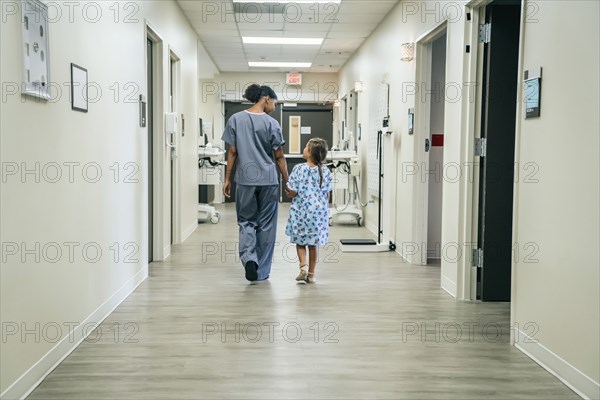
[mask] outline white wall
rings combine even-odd
[[[390,127],[393,133],[385,145],[386,174],[384,196],[384,221],[392,221],[383,227],[391,240],[395,241],[399,252],[410,262],[421,262],[417,250],[426,251],[417,233],[414,198],[416,180],[421,181],[422,173],[415,151],[424,145],[408,133],[408,108],[414,108],[417,101],[428,101],[429,97],[420,91],[414,95],[416,61],[406,62],[400,61],[401,43],[415,43],[417,39],[442,24],[451,16],[447,24],[448,37],[446,82],[463,82],[464,12],[459,3],[451,3],[459,9],[439,6],[444,2],[425,1],[421,2],[400,2],[367,40],[355,55],[340,71],[340,97],[349,92],[357,80],[363,81],[365,89],[359,97],[359,120],[363,127],[363,138],[359,147],[363,168],[362,175],[366,176],[367,151],[368,136],[376,133],[378,127],[370,126],[369,117],[380,100],[378,86],[385,77],[390,84]],[[445,140],[443,158],[445,163],[460,162],[462,144],[461,131],[461,101],[453,103],[446,102],[446,116],[444,128]],[[444,195],[442,227],[442,243],[460,243],[458,223],[459,183],[444,179],[443,189]],[[442,260],[442,287],[452,295],[457,296],[457,261],[450,257]],[[374,231],[377,224],[377,200],[365,209],[367,227]],[[365,178],[361,181],[363,200],[367,193],[367,182]],[[414,166],[418,169],[416,174],[409,173]],[[415,82],[419,88],[422,82]]]
[[[537,2],[529,4],[524,30],[521,77],[526,70],[542,66],[541,117],[524,120],[524,105],[519,106],[516,158],[519,174],[515,189],[514,240],[520,250],[513,266],[512,314],[514,326],[540,343],[528,343],[522,336],[515,338],[516,344],[562,377],[587,397],[600,398],[600,373],[599,324],[600,286],[598,245],[600,241],[599,226],[599,116],[599,33],[598,18],[600,11],[599,2],[573,1],[566,7],[565,2]]]
[[[522,114],[518,114],[516,159],[520,177],[515,187],[514,241],[520,247],[513,267],[512,312],[513,326],[521,333],[515,336],[515,344],[584,396],[598,399],[599,394],[599,263],[597,248],[600,241],[599,224],[599,118],[599,55],[598,2],[578,1],[566,6],[566,2],[528,2],[524,4],[524,31],[520,77],[524,70],[540,66],[544,68],[542,91],[542,117],[525,121]],[[387,190],[398,194],[384,199],[387,212],[395,222],[391,228],[400,252],[407,251],[404,245],[418,243],[414,222],[414,180],[402,175],[403,167],[417,160],[415,151],[422,145],[407,133],[407,110],[423,98],[406,94],[402,87],[415,81],[415,62],[400,62],[400,43],[413,42],[443,21],[443,5],[449,3],[427,2],[401,2],[340,72],[340,97],[349,92],[356,80],[365,81],[365,89],[359,98],[359,119],[364,128],[360,149],[363,166],[367,156],[367,136],[377,129],[369,125],[369,112],[379,100],[377,86],[387,73],[391,87],[390,105],[394,166],[387,156],[388,166],[396,172],[395,185]],[[460,101],[451,101],[451,95],[446,95],[444,163],[463,165],[472,150],[472,142],[465,139],[465,134],[472,124],[465,82],[470,62],[466,64],[464,49],[468,23],[463,18],[457,20],[453,17],[447,24],[448,37],[446,83],[464,86]],[[470,248],[467,236],[471,210],[466,208],[468,188],[464,179],[457,183],[444,178],[443,193],[442,244],[458,244],[464,251]],[[468,260],[453,261],[446,256],[442,261],[442,288],[461,299],[465,299],[468,282],[458,281],[468,274]],[[376,207],[367,207],[367,227],[376,224]],[[523,334],[533,335],[534,341],[524,341]],[[440,10],[439,14],[423,13],[428,10]],[[368,191],[363,181],[363,195]]]
[[[1,128],[1,154],[3,171],[1,213],[2,222],[1,313],[3,332],[18,330],[1,341],[0,392],[7,398],[20,397],[83,338],[79,330],[69,339],[70,328],[65,324],[98,323],[147,277],[147,132],[138,125],[137,94],[146,94],[145,20],[164,40],[163,66],[166,66],[169,46],[181,57],[181,111],[192,121],[197,116],[198,44],[196,35],[175,3],[168,1],[121,2],[118,17],[113,2],[72,3],[52,2],[51,22],[49,27],[51,80],[57,84],[51,101],[39,102],[10,91],[21,82],[21,54],[19,18],[7,5],[19,6],[20,2],[2,2],[1,49],[3,94]],[[181,191],[180,238],[194,229],[196,222],[196,124],[190,123],[180,144]],[[88,80],[102,91],[97,100],[90,101],[88,113],[72,112],[69,99],[70,66],[72,62],[88,69]],[[36,169],[40,172],[21,176],[23,168]],[[89,250],[85,259],[81,251],[87,244]],[[55,338],[56,326],[60,327],[62,336]],[[163,186],[168,187],[168,177],[162,175]],[[23,328],[35,332],[22,337]],[[52,183],[58,170],[63,176]],[[97,170],[103,175],[93,183]],[[71,178],[68,165],[75,165]],[[12,167],[18,168],[15,175],[9,173]],[[85,165],[92,167],[82,174]],[[96,257],[95,248],[103,252]],[[132,94],[133,102],[125,101]]]

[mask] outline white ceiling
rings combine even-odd
[[[203,45],[221,72],[276,71],[315,72],[337,72],[400,0],[342,0],[340,4],[330,3],[291,3],[287,5],[275,1],[266,4],[252,3],[239,3],[234,6],[233,0],[178,0],[179,5],[197,32]],[[283,45],[243,44],[241,36],[324,38],[322,45]],[[312,62],[311,68],[266,68],[248,67],[248,61],[269,61]]]

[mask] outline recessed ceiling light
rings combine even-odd
[[[266,37],[242,37],[243,43],[250,44],[279,44],[302,45],[321,45],[323,41],[323,38],[288,38]]]
[[[234,3],[306,3],[339,3],[342,1],[340,0],[233,0]]]
[[[307,68],[311,67],[312,63],[308,62],[248,62],[249,67],[279,67],[286,68],[284,67],[297,68]]]

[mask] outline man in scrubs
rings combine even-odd
[[[270,273],[276,236],[279,189],[278,168],[282,176],[284,187],[288,179],[287,167],[282,147],[284,143],[280,124],[269,115],[275,110],[277,103],[277,96],[270,87],[253,84],[246,89],[244,97],[255,104],[250,108],[232,115],[227,122],[222,138],[229,146],[225,180],[223,190],[225,196],[230,198],[232,169],[236,166],[235,179],[237,186],[235,195],[236,203],[237,220],[239,227],[239,252],[241,261],[245,269],[245,276],[248,281],[267,280]]]

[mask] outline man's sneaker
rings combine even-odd
[[[247,261],[245,265],[245,278],[249,281],[256,281],[258,277],[257,271],[258,267],[257,263],[253,261]]]

